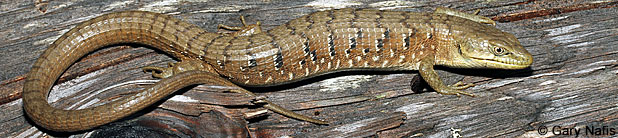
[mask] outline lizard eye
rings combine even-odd
[[[505,49],[500,47],[494,47],[494,53],[497,55],[503,55],[507,53]]]

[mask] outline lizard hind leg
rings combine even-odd
[[[253,103],[258,104],[262,104],[264,108],[268,109],[272,111],[283,115],[286,116],[300,120],[323,125],[327,125],[330,123],[329,122],[317,119],[312,118],[304,115],[299,114],[287,109],[280,106],[269,101],[263,97],[257,97]],[[247,95],[256,96],[253,93],[244,89],[241,89],[237,90],[230,90],[231,92],[247,94]]]
[[[454,16],[458,17],[463,18],[477,22],[485,24],[490,24],[495,26],[497,24],[492,19],[483,16],[477,15],[480,11],[481,10],[477,10],[473,13],[467,13],[459,11],[454,9],[443,7],[439,7],[433,12],[435,13],[439,13]]]
[[[142,68],[143,71],[146,72],[151,72],[153,77],[161,79],[170,77],[174,74],[173,67],[175,63],[169,62],[168,63],[168,67],[164,67],[148,66]]]
[[[167,78],[179,73],[194,70],[205,71],[213,73],[217,73],[216,72],[210,65],[205,63],[205,62],[197,60],[184,60],[180,62],[172,63],[173,62],[168,63],[168,67],[164,67],[146,66],[141,69],[145,72],[151,72],[153,76],[153,77],[163,79],[163,78]]]
[[[151,72],[153,77],[155,78],[164,79],[162,78],[167,78],[173,75],[172,70],[171,72],[171,67],[167,67],[167,68],[151,66],[147,66],[142,68],[142,70],[145,72]]]
[[[197,82],[190,84],[200,84],[215,85],[232,86],[240,89],[236,89],[230,90],[232,92],[245,94],[251,96],[256,96],[251,92],[246,90],[219,76],[217,72],[208,64],[202,61],[196,60],[185,60],[175,63],[168,63],[168,67],[164,68],[160,67],[149,66],[141,68],[146,72],[152,72],[154,77],[159,78],[166,80],[171,80],[168,78],[181,78],[186,79],[188,78],[183,78],[183,75],[187,75],[184,77],[190,77],[195,79],[188,79]],[[310,117],[295,113],[269,101],[262,98],[257,100],[253,103],[259,104],[263,104],[263,107],[275,112],[297,119],[306,121],[318,124],[328,124],[328,122],[316,119]]]
[[[236,26],[230,26],[222,24],[219,24],[217,28],[220,29],[224,29],[232,31],[236,31],[234,32],[229,33],[218,31],[218,33],[231,36],[247,36],[260,33],[262,32],[262,30],[260,26],[261,24],[259,21],[255,24],[251,24],[247,25],[245,21],[244,16],[240,16],[241,23],[244,25],[240,27]]]

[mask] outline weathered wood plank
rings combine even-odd
[[[414,2],[398,1],[297,1],[291,2],[269,1],[167,1],[44,1],[36,7],[34,1],[16,1],[0,4],[0,58],[0,99],[11,93],[21,92],[24,75],[36,59],[49,44],[78,23],[108,12],[128,10],[143,10],[167,13],[211,31],[216,31],[216,24],[239,25],[238,16],[243,15],[250,24],[260,20],[266,30],[314,11],[345,7],[387,9],[406,11],[430,11],[439,6],[446,6],[470,12],[481,8],[481,14],[498,21],[497,28],[514,34],[534,56],[535,61],[530,69],[516,71],[459,69],[440,68],[447,71],[438,72],[450,83],[461,80],[479,85],[466,90],[478,96],[474,97],[443,96],[432,92],[415,92],[417,85],[411,86],[410,82],[422,82],[414,72],[350,72],[321,77],[285,86],[270,88],[249,88],[272,101],[296,112],[332,122],[331,126],[322,126],[291,119],[278,114],[268,113],[249,101],[256,97],[244,97],[231,93],[221,93],[227,89],[213,86],[200,86],[179,91],[182,96],[176,96],[136,116],[98,130],[66,134],[51,133],[51,135],[104,136],[99,134],[111,132],[126,134],[133,131],[118,132],[119,128],[123,130],[146,127],[140,131],[164,132],[171,135],[187,137],[200,135],[268,137],[293,136],[335,136],[344,132],[337,128],[373,128],[348,131],[355,136],[367,136],[392,137],[424,136],[445,137],[457,134],[467,137],[532,137],[553,135],[539,135],[536,129],[542,126],[570,128],[600,127],[607,126],[618,130],[618,35],[617,1],[455,1],[418,1]],[[71,109],[96,106],[143,88],[152,83],[150,75],[138,69],[144,66],[162,66],[174,60],[154,50],[123,46],[100,50],[84,58],[65,73],[51,93],[50,101],[57,107]],[[1,126],[0,137],[45,136],[22,114],[21,99],[1,104],[0,122]],[[92,93],[121,83],[128,83],[103,92]],[[370,122],[369,118],[392,120],[391,122]],[[407,118],[399,125],[397,115]],[[166,126],[180,131],[167,131]],[[222,128],[216,124],[229,124]],[[249,117],[248,124],[242,119]],[[458,133],[451,130],[462,129]],[[174,126],[174,123],[187,125]],[[217,130],[230,130],[224,133]]]

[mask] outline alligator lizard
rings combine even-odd
[[[234,33],[210,33],[196,26],[163,14],[139,11],[131,11],[106,14],[84,22],[67,32],[54,42],[37,60],[28,74],[23,93],[24,108],[28,116],[38,125],[54,131],[75,131],[89,129],[123,118],[160,100],[180,88],[196,84],[207,84],[237,87],[242,86],[270,86],[293,82],[315,76],[339,71],[354,70],[418,70],[423,79],[438,93],[450,95],[473,95],[460,90],[472,86],[461,83],[446,85],[442,82],[433,68],[436,65],[458,68],[477,68],[518,69],[527,68],[534,60],[513,35],[499,30],[488,24],[496,24],[488,18],[439,7],[435,12],[424,13],[362,9],[345,9],[322,11],[303,16],[267,31],[261,31],[259,23],[242,27],[220,26],[238,31]],[[146,45],[163,51],[181,61],[166,68],[156,67],[145,67],[144,71],[153,71],[153,76],[163,79],[152,86],[134,95],[99,106],[77,110],[66,110],[54,108],[48,104],[47,97],[52,86],[58,77],[71,65],[85,55],[100,48],[125,43],[134,43]],[[285,115],[295,118],[321,124],[326,122],[300,115],[284,109],[261,98],[264,107]],[[236,92],[254,95],[250,91],[240,88]]]

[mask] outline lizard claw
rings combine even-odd
[[[459,97],[462,95],[465,95],[473,97],[476,95],[470,93],[455,89],[449,87],[448,89],[436,91],[440,94],[447,95],[455,95]]]
[[[151,66],[147,66],[142,68],[142,69],[144,72],[148,72],[152,73],[152,76],[156,78],[166,78],[171,76],[172,74],[172,72],[170,68],[166,68]]]
[[[179,73],[192,70],[198,70],[210,72],[216,72],[208,65],[204,64],[200,61],[196,60],[184,60],[180,62],[170,62],[168,63],[168,67],[160,67],[150,66],[144,67],[141,69],[145,72],[151,72],[153,77],[163,79],[163,78],[167,78]]]
[[[261,33],[262,31],[260,26],[261,24],[259,21],[254,24],[247,24],[245,21],[244,16],[240,16],[241,23],[244,25],[239,27],[237,26],[230,26],[222,24],[220,24],[217,26],[218,30],[217,33],[230,36],[235,36],[233,37],[240,36],[246,36]],[[222,29],[227,29],[225,30],[236,31],[234,32],[229,32],[231,33],[225,32],[221,32],[220,30]]]
[[[460,90],[467,89],[467,88],[475,86],[475,85],[471,83],[469,84],[464,83],[461,81],[460,81],[456,83],[451,85],[448,85],[448,87],[453,89]]]

